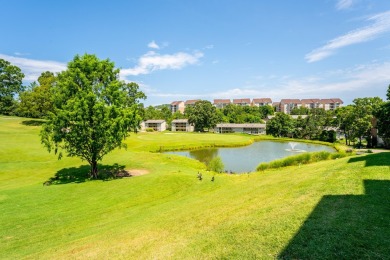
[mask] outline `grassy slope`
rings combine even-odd
[[[322,162],[315,164],[239,176],[217,175],[214,183],[210,182],[211,174],[204,171],[204,166],[198,162],[176,156],[147,152],[158,150],[160,146],[182,148],[182,143],[193,146],[208,145],[235,145],[252,142],[249,137],[232,135],[182,134],[146,134],[132,135],[127,141],[130,149],[115,151],[104,159],[103,164],[108,165],[115,163],[131,168],[141,168],[151,171],[148,175],[111,181],[84,181],[46,187],[41,184],[59,171],[70,175],[84,163],[74,158],[67,158],[57,161],[56,156],[46,152],[39,143],[39,127],[21,125],[22,119],[0,117],[0,259],[33,258],[157,258],[161,259],[206,258],[273,258],[277,257],[310,258],[387,258],[390,254],[390,231],[389,208],[390,153],[377,154]],[[380,192],[365,196],[364,180],[384,180],[367,185]],[[202,171],[205,177],[202,183],[195,178],[198,171]]]

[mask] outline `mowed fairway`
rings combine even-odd
[[[212,173],[206,172],[203,164],[183,157],[149,152],[164,149],[176,149],[206,146],[233,146],[252,143],[251,137],[238,135],[153,133],[132,134],[126,141],[128,150],[120,149],[107,155],[102,163],[103,168],[117,163],[129,170],[142,170],[148,174],[127,178],[105,181],[90,181],[82,176],[88,169],[86,163],[76,158],[64,158],[58,162],[56,155],[48,153],[40,143],[39,128],[33,120],[0,116],[0,259],[118,259],[272,259],[276,258],[313,259],[388,259],[390,255],[390,153],[371,154],[322,162],[314,164],[240,175],[215,174],[215,181],[211,182]],[[59,184],[44,187],[43,183],[52,177],[59,172],[63,178]],[[203,173],[204,178],[201,182],[196,178],[198,170]]]

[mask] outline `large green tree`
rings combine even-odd
[[[68,63],[67,69],[58,75],[54,101],[54,112],[50,114],[47,122],[43,126],[41,133],[41,141],[49,150],[59,154],[60,159],[62,155],[62,151],[66,152],[68,156],[77,157],[87,161],[91,167],[90,173],[92,178],[98,178],[98,163],[104,156],[115,148],[124,146],[122,142],[136,123],[140,122],[138,98],[145,96],[139,92],[137,85],[131,85],[119,80],[119,69],[115,69],[114,63],[108,60],[100,60],[94,55],[86,54],[82,56],[76,55],[72,61]]]
[[[30,88],[20,94],[20,103],[18,109],[18,115],[27,117],[40,118],[47,116],[49,112],[53,112],[53,97],[54,91],[53,89],[56,83],[56,76],[51,72],[47,71],[42,73],[38,79],[39,85],[34,82],[30,85]]]
[[[22,82],[24,75],[21,71],[19,67],[13,65],[9,62],[0,58],[0,114],[9,115],[14,108],[15,104],[15,100],[14,98],[16,94],[20,93],[23,89]]]
[[[193,106],[186,108],[185,114],[188,116],[189,122],[190,123],[195,125],[195,131],[198,131],[203,132],[205,128],[209,130],[210,128],[214,128],[220,119],[218,116],[216,109],[212,104],[210,101],[202,100],[201,101],[197,101]]]
[[[370,131],[373,126],[372,124],[374,115],[377,113],[383,103],[382,99],[378,97],[367,97],[363,98],[357,98],[353,100],[354,105],[353,106],[353,119],[351,125],[352,133],[352,137],[359,138],[359,148],[362,144],[362,138],[367,136],[369,141],[368,145],[371,146],[371,133]]]
[[[387,102],[382,104],[380,108],[376,111],[375,115],[377,119],[377,123],[378,135],[382,138],[385,143],[385,147],[390,147],[390,85],[388,86],[387,95]]]
[[[276,113],[275,117],[272,118],[267,122],[266,127],[266,133],[273,136],[278,137],[286,137],[289,135],[293,134],[294,128],[294,121],[290,115],[282,113]]]

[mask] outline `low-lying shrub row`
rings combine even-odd
[[[263,171],[267,169],[278,168],[289,166],[293,166],[295,165],[312,163],[325,160],[341,158],[348,156],[348,154],[343,151],[332,153],[325,151],[319,151],[321,152],[303,153],[287,157],[282,159],[275,160],[268,163],[262,163],[257,166],[257,171]]]

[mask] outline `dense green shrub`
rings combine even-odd
[[[218,157],[214,157],[209,163],[207,168],[212,171],[220,173],[221,172],[224,170],[224,165],[222,161],[221,157],[217,156]]]
[[[146,132],[154,132],[154,129],[152,128],[146,128]]]
[[[325,151],[319,151],[321,152],[305,153],[304,153],[287,157],[282,159],[275,160],[268,163],[260,163],[257,167],[257,171],[263,171],[267,169],[298,165],[311,163],[325,160],[334,159],[340,158],[348,156],[347,153],[343,152],[332,153]]]

